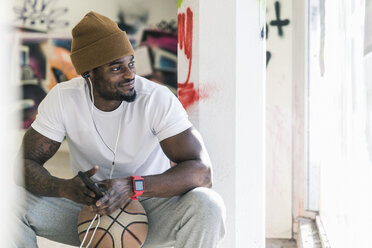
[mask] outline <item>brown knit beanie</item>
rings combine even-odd
[[[134,55],[134,52],[126,33],[120,29],[116,23],[104,16],[94,12],[90,12],[73,28],[72,33],[71,60],[78,74],[82,74],[95,68],[111,62],[124,56]]]

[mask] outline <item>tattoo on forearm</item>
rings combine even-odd
[[[43,136],[32,129],[31,129],[26,132],[24,139],[23,145],[24,153],[24,158],[33,160],[41,164],[42,165],[49,159],[54,155],[60,146],[61,143],[54,141]]]
[[[44,163],[52,157],[56,152],[60,146],[60,143],[49,139],[43,136],[34,130],[30,128],[26,133],[23,140],[24,176],[26,189],[38,195],[51,196],[56,196],[58,190],[55,178],[51,176],[49,172],[43,167]]]
[[[24,161],[25,185],[26,189],[37,195],[50,196],[57,196],[58,192],[57,186],[49,172],[43,167],[37,163],[31,160],[25,159]]]

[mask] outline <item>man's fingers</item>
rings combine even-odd
[[[96,206],[99,207],[109,201],[110,197],[110,195],[108,194],[106,194],[96,202]]]
[[[101,204],[97,203],[100,201],[97,201],[95,205],[89,206],[91,207],[91,211],[97,214],[106,215],[112,214],[115,211],[124,205],[121,200],[115,200],[114,198],[110,198],[110,199]],[[128,201],[130,199],[127,199],[124,203]],[[100,200],[104,200],[106,199],[101,198]]]
[[[100,207],[96,207],[96,206],[93,207],[94,211],[95,212],[102,215],[109,215],[111,214],[119,208],[118,206],[111,205],[111,206],[104,204],[106,205],[101,205]]]
[[[90,206],[90,210],[96,214],[104,215],[108,215],[107,214],[108,205],[107,204],[103,204],[98,207],[97,208],[96,204]]]
[[[83,194],[91,198],[95,199],[96,196],[94,192],[86,188],[85,190],[84,188]]]
[[[98,171],[99,167],[96,165],[94,166],[89,170],[85,172],[84,173],[89,177],[91,177]]]
[[[94,207],[95,211],[100,214],[106,214],[106,215],[111,213],[120,207],[120,202],[117,201],[112,198],[110,198],[106,201],[102,201],[101,203],[101,200],[106,200],[102,198],[98,201],[97,201]]]

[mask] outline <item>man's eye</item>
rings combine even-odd
[[[120,69],[119,65],[118,67],[115,67],[111,70],[115,71],[119,71]]]
[[[129,63],[129,66],[132,67],[134,66],[135,62],[136,61],[133,61]]]

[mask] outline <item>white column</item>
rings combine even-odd
[[[237,0],[236,13],[236,97],[236,142],[235,140],[236,148],[235,154],[236,158],[235,173],[236,177],[235,181],[236,199],[236,224],[236,247],[265,247],[265,129],[265,88],[265,40],[261,35],[261,30],[265,23],[265,7],[262,1],[255,1]]]
[[[260,16],[259,9],[260,1],[232,0],[234,1],[210,0],[199,1],[185,0],[180,2],[178,13],[187,15],[188,9],[193,12],[192,61],[189,82],[194,84],[190,87],[196,91],[184,91],[183,94],[196,97],[190,106],[190,98],[183,96],[187,101],[187,109],[192,121],[202,134],[214,166],[214,188],[223,197],[227,207],[227,235],[223,243],[222,248],[243,247],[265,247],[265,235],[264,220],[265,206],[264,202],[265,196],[264,174],[265,170],[264,142],[265,122],[265,39],[261,39],[261,29],[265,22],[265,16],[264,5]],[[186,80],[190,66],[190,62],[185,53],[185,47],[181,48],[179,39],[178,65],[179,75],[178,81],[183,84]]]
[[[2,41],[0,45],[0,73],[1,77],[0,90],[0,138],[0,156],[1,168],[0,191],[2,202],[0,209],[1,213],[3,213],[0,228],[0,247],[10,247],[12,240],[10,234],[10,230],[13,226],[14,222],[14,206],[10,206],[18,199],[15,193],[15,186],[13,180],[13,169],[15,162],[15,155],[17,151],[15,144],[17,129],[18,128],[17,123],[21,123],[17,119],[17,113],[19,113],[20,105],[16,100],[16,84],[10,80],[10,57],[11,35],[10,25],[11,19],[10,14],[12,10],[9,1],[0,1],[0,36],[2,37]]]
[[[294,149],[292,145],[293,101],[292,58],[292,33],[294,21],[292,17],[292,0],[268,0],[267,5],[266,22],[268,26],[267,50],[270,55],[270,59],[267,65],[266,80],[266,135],[266,167],[267,171],[266,176],[266,238],[292,238],[292,158]],[[301,52],[296,50],[296,54]]]

